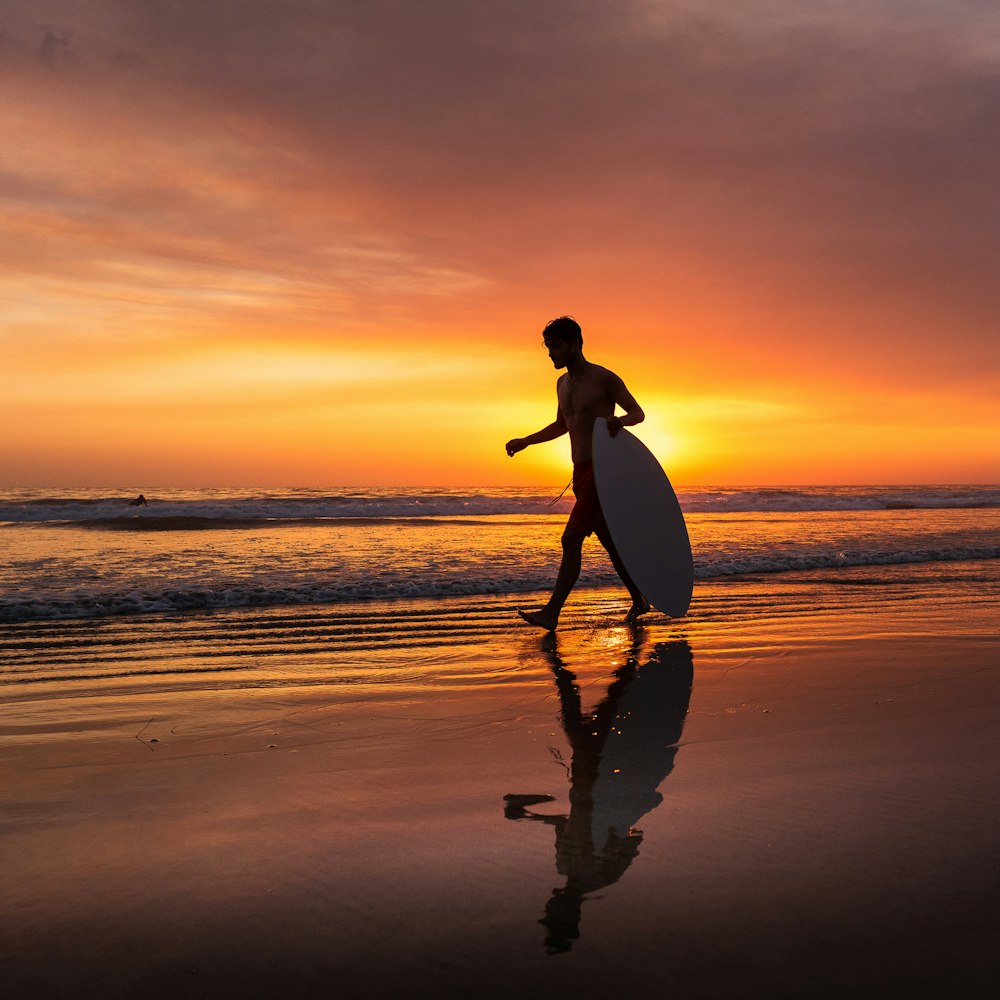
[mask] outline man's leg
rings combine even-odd
[[[596,532],[600,541],[605,548],[619,577],[627,589],[632,599],[632,605],[626,616],[626,622],[634,622],[642,615],[648,612],[651,606],[629,574],[605,525],[600,530]]]
[[[563,606],[579,576],[581,568],[584,536],[567,527],[562,536],[562,559],[552,594],[547,604],[537,612],[526,612],[518,609],[518,613],[525,621],[550,631],[555,629]]]

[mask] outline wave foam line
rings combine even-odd
[[[505,598],[489,605],[459,602],[457,607],[434,605],[431,610],[414,611],[401,602],[391,612],[354,605],[349,612],[318,604],[310,613],[279,607],[255,612],[233,609],[228,611],[186,612],[169,619],[172,640],[189,652],[206,645],[218,656],[227,654],[218,644],[240,645],[243,654],[322,642],[343,645],[387,644],[408,640],[453,642],[460,635],[475,639],[496,634],[502,621],[511,621],[517,607],[543,602],[545,595],[536,591]],[[0,625],[2,640],[1,663],[58,655],[67,658],[100,653],[112,658],[118,650],[161,646],[166,615],[107,618],[39,619]],[[595,599],[593,590],[583,585],[575,592],[592,606]],[[753,607],[766,607],[770,598],[750,602]],[[787,606],[797,607],[799,603],[793,600]],[[609,608],[620,602],[610,599]]]
[[[510,597],[492,602],[471,601],[452,607],[432,605],[419,608],[385,605],[375,609],[357,605],[349,610],[235,612],[116,620],[85,620],[0,626],[0,684],[13,685],[136,678],[158,674],[206,674],[227,671],[259,672],[284,658],[290,661],[308,658],[321,665],[324,657],[347,652],[453,650],[517,633],[533,635],[516,616],[515,608],[545,599],[536,593],[527,600]],[[678,627],[700,623],[778,620],[824,614],[857,607],[857,595],[825,590],[821,605],[812,590],[803,591],[776,584],[735,598],[725,590],[696,596],[688,616]],[[583,590],[565,612],[560,630],[601,627],[620,622],[628,606],[626,594],[588,593]],[[912,594],[879,595],[880,605],[916,599]],[[371,664],[356,671],[357,679],[370,677],[385,667]],[[646,620],[647,624],[671,624],[654,610]]]
[[[534,603],[527,594],[488,606],[435,607],[431,610],[416,611],[403,607],[390,612],[361,609],[346,612],[319,607],[309,614],[294,610],[255,614],[233,611],[220,621],[216,612],[171,618],[170,630],[173,640],[192,650],[202,644],[214,649],[213,655],[227,655],[225,650],[215,650],[215,644],[240,642],[246,652],[325,641],[387,644],[399,640],[455,639],[457,633],[474,639],[498,633],[498,619],[507,620],[517,607]],[[116,649],[160,645],[164,618],[134,618],[110,632],[107,620],[82,619],[9,625],[0,632],[5,637],[1,657],[8,662],[50,654],[73,657],[99,649],[111,657]],[[786,595],[779,599],[772,590],[758,597],[741,598],[742,609],[798,612],[813,607],[811,599]],[[696,597],[693,605],[703,614],[738,613],[725,598]],[[824,608],[850,605],[855,600],[830,598],[825,601]],[[583,596],[589,589],[581,586],[576,593]],[[610,598],[609,607],[620,602]]]
[[[97,523],[109,530],[155,530],[212,527],[255,527],[262,523],[323,523],[332,520],[364,520],[486,518],[513,515],[562,515],[572,503],[568,498],[553,504],[554,491],[495,490],[487,491],[362,490],[327,493],[251,491],[242,495],[228,495],[223,491],[165,491],[160,495],[149,494],[147,507],[133,507],[129,496],[106,495],[101,497],[47,496],[31,491],[0,491],[0,523]],[[794,487],[782,488],[687,488],[678,493],[682,507],[687,513],[865,511],[892,511],[1000,508],[1000,489],[997,485],[953,486]]]
[[[240,586],[182,588],[173,586],[156,592],[144,591],[114,594],[77,594],[69,596],[9,597],[0,599],[0,622],[115,618],[127,616],[257,607],[288,607],[306,605],[338,605],[369,601],[436,599],[454,601],[467,597],[484,598],[495,595],[521,595],[535,592],[552,582],[547,571],[538,571],[520,578],[462,577],[432,577],[384,583],[356,582],[332,586],[319,582],[290,587]],[[774,574],[818,570],[845,570],[869,567],[976,561],[1000,559],[1000,546],[968,546],[904,551],[870,551],[798,554],[787,552],[730,559],[722,555],[696,556],[696,578],[705,581],[761,574]],[[614,582],[613,573],[609,569],[593,579],[592,586],[606,586]]]

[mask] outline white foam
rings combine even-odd
[[[186,519],[218,523],[218,527],[251,525],[262,518],[279,522],[302,522],[326,519],[488,517],[506,515],[563,515],[572,505],[571,493],[557,500],[558,489],[548,493],[520,490],[459,491],[437,490],[357,490],[335,493],[285,492],[229,494],[221,491],[169,491],[148,494],[148,507],[130,507],[130,495],[52,496],[36,491],[0,491],[0,523],[72,523],[105,522],[105,527],[124,527],[152,519]],[[680,489],[677,494],[685,513],[800,512],[974,508],[1000,506],[1000,487],[948,487],[810,487],[806,488]]]
[[[45,596],[0,596],[0,622],[116,616],[260,606],[329,605],[359,601],[525,593],[546,590],[552,584],[554,567],[537,566],[514,576],[483,571],[444,576],[430,568],[423,576],[390,575],[377,580],[313,581],[294,586],[270,584],[264,579],[252,585],[196,586],[167,586],[158,590],[99,591],[81,588]],[[1000,559],[1000,545],[895,551],[859,551],[851,553],[780,553],[733,558],[723,555],[695,558],[696,579],[713,579],[749,575],[857,567]],[[583,585],[601,586],[614,585],[617,579],[611,570],[589,571]]]

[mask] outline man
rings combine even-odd
[[[651,608],[626,570],[610,536],[597,495],[592,462],[592,436],[596,417],[606,417],[609,434],[614,438],[624,426],[632,426],[643,421],[644,413],[621,379],[608,369],[588,362],[584,356],[582,332],[578,322],[565,315],[552,321],[543,330],[543,340],[554,368],[567,370],[557,381],[557,415],[553,423],[529,436],[508,441],[505,447],[509,457],[532,445],[553,440],[569,433],[573,466],[573,490],[576,500],[562,537],[562,559],[552,594],[547,604],[537,612],[517,611],[525,621],[550,631],[555,630],[561,610],[580,573],[583,541],[594,532],[608,553],[616,571],[632,597],[632,606],[625,620],[632,622]],[[616,405],[626,412],[622,417],[614,415]]]

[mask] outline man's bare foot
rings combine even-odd
[[[527,612],[517,608],[517,613],[524,621],[548,631],[555,631],[558,621],[558,616],[554,616],[543,609],[537,612]]]
[[[640,600],[634,600],[631,608],[625,617],[624,621],[629,624],[634,623],[643,615],[647,613],[651,610],[651,605],[644,597]]]

